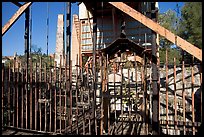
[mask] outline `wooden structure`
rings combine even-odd
[[[71,58],[67,55],[63,61],[61,55],[58,67],[56,61],[50,58],[50,66],[41,57],[40,62],[33,63],[32,57],[28,60],[26,66],[23,66],[15,60],[7,66],[3,65],[2,70],[2,125],[4,129],[13,129],[51,134],[76,134],[89,135],[93,134],[100,135],[123,135],[174,134],[179,135],[198,134],[202,123],[202,65],[198,63],[186,64],[183,60],[181,64],[176,64],[176,58],[174,58],[174,64],[168,64],[168,55],[166,51],[166,62],[165,67],[159,64],[156,54],[156,32],[171,41],[177,43],[179,47],[201,60],[202,51],[176,36],[177,42],[175,39],[175,35],[170,32],[151,20],[156,19],[150,15],[151,19],[144,16],[131,7],[138,5],[138,2],[132,3],[113,2],[105,3],[97,2],[99,3],[85,3],[93,17],[93,29],[91,36],[93,51],[90,61],[92,66],[83,67],[79,59],[82,53],[76,54],[76,65],[72,65]],[[123,16],[126,20],[128,15],[142,23],[151,29],[151,38],[152,50],[147,49],[128,37],[128,32],[124,33],[124,29],[117,28],[113,19],[113,32],[117,34],[112,39],[105,47],[101,49],[97,47],[98,41],[97,26],[100,21],[96,22],[100,16],[105,18],[105,14],[109,13],[110,9],[114,13],[120,10],[125,13]],[[76,34],[81,40],[85,39],[76,28]],[[128,55],[132,55],[133,61],[128,61]],[[89,19],[86,23],[90,25],[91,21]],[[155,10],[154,5],[149,11]],[[102,9],[106,5],[109,9]],[[98,28],[103,29],[103,25],[99,26]],[[114,9],[113,6],[120,9],[118,10]],[[30,41],[26,41],[27,46]],[[101,11],[95,11],[101,8]],[[79,21],[76,18],[75,22]],[[120,27],[124,27],[124,24]]]

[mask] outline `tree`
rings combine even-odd
[[[202,2],[186,2],[183,7],[181,11],[181,20],[179,24],[179,36],[180,36],[185,39],[192,44],[200,48],[202,48]]]
[[[179,54],[178,48],[172,47],[173,43],[169,41],[164,37],[160,36],[159,38],[160,48],[159,52],[160,56],[160,61],[161,63],[165,63],[166,61],[166,49],[168,52],[168,62],[172,64],[173,64],[173,58],[176,57],[176,62],[178,65],[180,58],[181,60],[180,52]],[[165,28],[171,31],[172,33],[177,34],[177,27],[179,19],[176,15],[176,12],[172,10],[168,10],[167,12],[163,13],[164,14],[159,13],[158,20],[159,24]]]
[[[181,10],[181,19],[179,24],[178,35],[192,44],[198,47],[198,48],[202,48],[202,2],[186,2]],[[182,52],[184,53],[184,61],[187,63],[191,63],[192,59],[192,55],[186,52]],[[199,62],[196,58],[194,61],[195,62]]]

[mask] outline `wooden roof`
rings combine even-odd
[[[122,53],[128,51],[135,53],[136,53],[137,56],[143,57],[144,53],[150,60],[151,56],[151,51],[149,51],[145,50],[145,48],[139,45],[133,41],[127,38],[118,38],[105,48],[100,50],[102,51],[100,52],[102,52],[107,55],[108,53],[109,59],[114,58],[114,55],[117,53]]]

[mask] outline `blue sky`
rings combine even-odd
[[[38,47],[38,48],[42,47],[42,53],[46,53],[46,43],[47,27],[46,23],[47,19],[47,2],[34,2],[32,5],[32,45],[34,45]],[[13,56],[15,51],[19,55],[23,55],[24,53],[24,29],[25,18],[25,14],[23,14],[14,24],[4,35],[2,38],[2,56]],[[55,51],[56,43],[57,15],[60,14],[65,14],[66,10],[65,9],[65,2],[48,2],[49,6],[49,53],[54,53]],[[19,8],[17,6],[10,2],[2,2],[2,28]],[[174,10],[175,8],[176,10],[176,5],[177,3],[182,7],[184,3],[184,2],[159,2],[159,7],[160,13],[162,13],[170,9]],[[78,14],[78,8],[77,3],[72,3],[72,8],[71,10],[72,14]]]

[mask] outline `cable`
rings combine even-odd
[[[49,5],[47,1],[47,57],[48,55],[48,41],[49,27]]]

